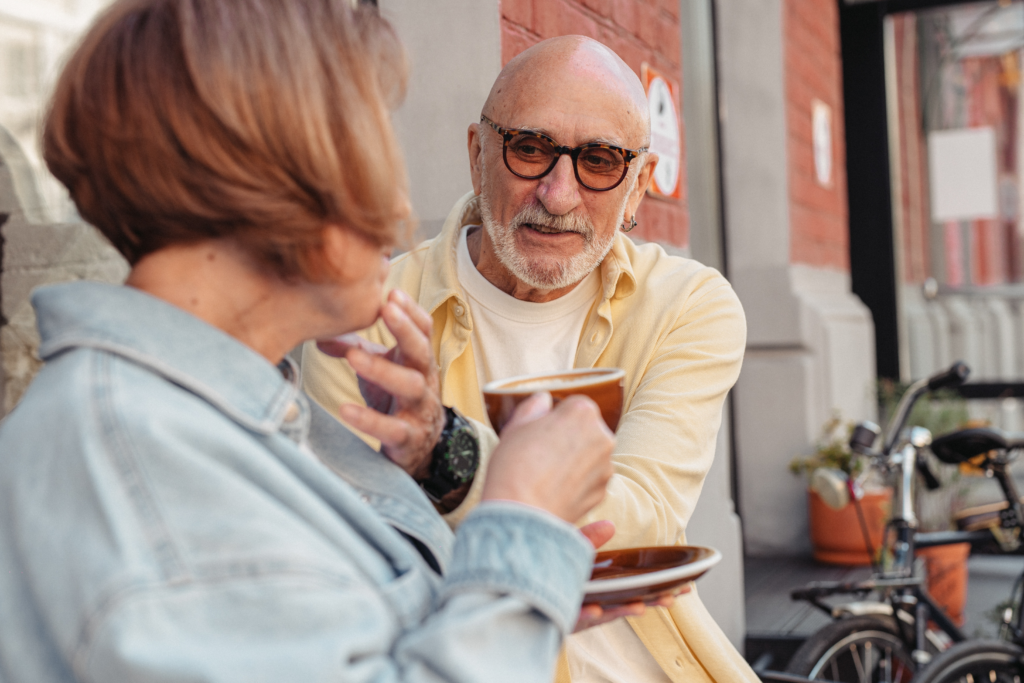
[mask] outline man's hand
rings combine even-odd
[[[328,355],[346,358],[357,374],[361,392],[368,407],[351,404],[342,405],[339,410],[341,418],[351,426],[379,440],[384,454],[417,480],[429,477],[433,449],[444,427],[445,415],[441,402],[439,373],[430,342],[432,322],[428,314],[401,290],[392,290],[381,312],[382,319],[396,340],[396,346],[389,350],[353,335],[346,335],[332,340],[318,341],[317,347]]]
[[[642,615],[648,606],[653,607],[667,607],[671,605],[676,596],[665,596],[647,603],[640,601],[620,605],[603,607],[599,605],[591,604],[582,606],[578,620],[573,632],[577,632],[607,623],[619,618]],[[584,526],[580,528],[581,533],[594,545],[595,549],[599,548],[610,540],[615,532],[615,526],[611,521],[601,520]],[[684,593],[689,591],[689,584],[679,592]]]

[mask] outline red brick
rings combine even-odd
[[[506,64],[514,57],[534,44],[538,42],[537,37],[530,35],[517,26],[510,24],[503,20],[501,34],[501,45],[502,65]]]
[[[614,23],[619,26],[626,32],[632,35],[636,35],[638,20],[637,0],[613,0],[612,14],[611,17]]]
[[[666,57],[669,62],[678,70],[681,63],[681,29],[679,23],[661,13],[657,18],[655,27],[657,48],[658,52]]]
[[[679,0],[661,0],[658,4],[661,10],[666,13],[677,21],[680,19],[680,4]]]
[[[598,26],[595,20],[583,12],[578,5],[573,5],[563,0],[535,0],[534,7],[534,31],[543,38],[565,35],[584,35],[594,37],[598,36]]]
[[[533,29],[533,4],[532,0],[501,0],[500,8],[502,18],[507,20],[512,23],[527,29]]]
[[[581,0],[582,4],[583,5],[601,17],[609,17],[612,15],[612,11],[614,0]]]
[[[647,61],[648,52],[634,39],[630,37],[617,36],[609,45],[624,62],[639,76],[642,62]]]
[[[637,3],[636,5],[638,22],[637,25],[637,35],[641,41],[650,47],[658,49],[658,32],[657,27],[658,13],[657,9],[649,5]]]

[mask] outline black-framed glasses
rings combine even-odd
[[[576,179],[582,186],[594,191],[608,191],[618,186],[626,176],[630,162],[642,153],[648,151],[646,147],[634,150],[601,143],[588,143],[575,148],[559,145],[550,137],[534,131],[505,128],[498,125],[485,116],[481,116],[481,123],[485,123],[503,137],[503,160],[509,171],[519,177],[530,180],[542,178],[554,168],[561,155],[569,155],[572,161]]]

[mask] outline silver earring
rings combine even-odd
[[[624,223],[620,228],[622,232],[627,233],[632,231],[637,225],[637,223],[635,219],[635,215],[631,217],[630,226],[627,228]]]

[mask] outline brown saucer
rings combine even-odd
[[[663,596],[673,594],[687,583],[701,576],[721,560],[721,554],[716,549],[697,546],[658,546],[623,549],[597,553],[591,579],[584,585],[585,595],[583,604],[615,605],[639,601],[651,602]]]

